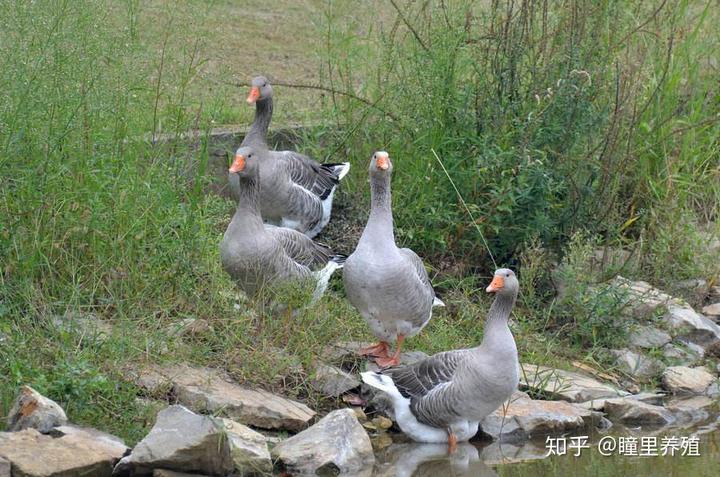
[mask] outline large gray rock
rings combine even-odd
[[[183,364],[152,368],[139,373],[136,382],[151,392],[169,384],[178,402],[196,411],[222,415],[244,424],[266,429],[282,429],[296,432],[305,428],[316,414],[304,404],[258,389],[251,389],[234,383],[220,371],[216,369],[192,367]]]
[[[610,420],[614,422],[619,422],[626,425],[651,425],[658,426],[667,425],[675,422],[675,418],[672,413],[661,406],[654,405],[638,400],[623,398],[606,400],[604,407],[605,412]]]
[[[627,296],[627,301],[626,310],[633,316],[637,318],[644,318],[650,316],[657,310],[672,303],[681,303],[683,302],[671,296],[643,281],[632,281],[618,275],[610,283]]]
[[[55,402],[50,399],[43,396],[39,393],[29,386],[22,386],[10,412],[8,418],[8,431],[17,431],[30,428],[36,429],[42,433],[47,433],[54,427],[67,423],[67,417],[63,409]]]
[[[674,366],[666,368],[662,377],[663,386],[674,394],[705,394],[711,384],[716,381],[715,377],[703,367],[692,368],[683,366]]]
[[[335,472],[344,473],[358,472],[373,465],[375,460],[371,442],[365,430],[360,424],[352,410],[348,409],[341,409],[330,413],[310,428],[276,445],[271,452],[272,456],[288,471],[294,475],[311,475]]]
[[[667,307],[667,311],[663,318],[672,329],[675,336],[681,336],[690,341],[705,347],[716,342],[720,341],[720,327],[711,320],[695,312],[693,309],[686,305],[671,304]]]
[[[709,418],[710,414],[709,409],[713,407],[716,403],[712,399],[706,396],[691,396],[689,397],[675,398],[666,403],[666,407],[678,420],[683,425],[688,425],[700,422]]]
[[[560,399],[572,402],[582,402],[596,399],[623,396],[630,394],[590,377],[579,373],[531,364],[521,364],[520,385],[525,389],[529,389],[546,395],[553,399]]]
[[[235,469],[240,475],[267,474],[271,473],[273,467],[265,436],[243,425],[228,419],[218,418],[222,425],[227,437],[231,456]]]
[[[195,414],[183,406],[175,405],[167,408],[159,413],[155,424],[147,436],[137,444],[130,455],[121,459],[113,472],[118,475],[140,475],[151,474],[153,469],[157,468],[214,475],[228,475],[234,468],[224,427],[212,418]]]
[[[653,326],[640,326],[630,334],[629,339],[631,345],[637,348],[645,348],[643,349],[657,348],[661,347],[670,342],[672,338],[669,334]]]
[[[354,389],[360,386],[361,383],[357,376],[349,373],[337,367],[320,363],[315,367],[315,374],[311,382],[311,386],[318,392],[327,397],[337,397]]]
[[[118,439],[99,439],[92,433],[86,433],[79,430],[57,437],[42,434],[30,428],[16,432],[0,433],[0,457],[12,463],[12,476],[43,477],[47,476],[78,477],[93,476],[106,477],[111,475],[115,464],[129,449]]]
[[[655,392],[641,392],[641,393],[625,396],[624,399],[641,401],[649,404],[658,405],[662,405],[663,400],[666,396],[666,394]],[[609,400],[618,398],[605,398],[603,399],[599,399],[579,403],[576,405],[584,408],[595,411],[604,411],[605,403]]]
[[[662,348],[663,356],[668,359],[671,363],[675,362],[685,365],[693,364],[699,361],[703,357],[704,351],[700,352],[695,347],[689,348],[686,343],[679,342],[677,343],[668,343]]]
[[[550,434],[559,434],[589,427],[599,420],[599,416],[588,409],[563,401],[547,401],[530,399],[525,393],[519,391],[514,393],[506,410],[499,408],[485,418],[481,423],[482,431],[494,439],[503,442],[512,442]]]
[[[664,371],[665,365],[659,360],[625,349],[611,350],[610,353],[615,359],[616,364],[621,371],[638,381],[645,381],[658,376]]]

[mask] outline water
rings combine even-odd
[[[566,455],[546,457],[548,450],[544,439],[518,444],[479,442],[461,444],[452,456],[447,456],[447,445],[422,444],[407,442],[396,442],[377,452],[375,467],[357,475],[364,477],[403,477],[438,476],[442,477],[493,476],[543,477],[548,476],[606,477],[615,476],[675,476],[682,477],[705,476],[720,477],[720,418],[715,418],[704,425],[689,429],[664,429],[660,430],[615,428],[604,434],[595,433],[588,436],[589,449],[582,449],[579,457],[574,456],[576,449],[569,449]],[[657,453],[661,452],[662,437],[698,437],[698,456],[682,456],[679,449],[674,456],[640,457],[619,454],[617,448],[607,456],[602,455],[598,449],[598,441],[613,439],[617,445],[621,437],[638,437],[638,452],[640,437],[657,437]],[[571,436],[566,435],[568,445]],[[655,454],[650,448],[648,453]]]

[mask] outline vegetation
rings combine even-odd
[[[346,0],[311,7],[317,16],[292,6],[280,19],[297,19],[292,43],[273,30],[265,37],[262,16],[241,14],[231,2],[188,2],[178,7],[157,2],[0,1],[0,260],[0,412],[6,413],[19,385],[27,383],[63,403],[74,421],[92,424],[136,442],[153,419],[127,374],[142,363],[178,360],[223,367],[236,377],[322,404],[305,384],[306,374],[284,379],[296,359],[309,366],[329,342],[370,336],[338,286],[315,307],[279,313],[246,302],[220,268],[217,247],[233,206],[229,200],[204,192],[210,181],[206,132],[220,124],[248,122],[252,111],[241,103],[244,91],[225,83],[242,82],[265,67],[288,83],[325,85],[327,92],[278,86],[278,125],[299,120],[322,123],[308,132],[300,148],[320,159],[349,158],[354,167],[336,200],[345,216],[336,215],[331,226],[358,233],[367,217],[366,163],[373,149],[387,149],[395,162],[394,201],[398,241],[417,250],[435,270],[434,281],[448,305],[410,345],[430,352],[477,343],[487,303],[481,292],[495,263],[520,269],[523,293],[516,314],[516,332],[525,360],[558,364],[577,355],[599,360],[595,352],[623,337],[616,313],[622,300],[596,287],[610,272],[585,273],[594,246],[627,247],[634,259],[620,266],[623,274],[665,286],[686,277],[718,278],[718,262],[704,255],[709,224],[716,222],[720,200],[717,81],[718,13],[712,2],[669,1],[649,3],[526,0],[518,2],[374,2],[360,7]],[[114,324],[112,338],[103,342],[54,326],[52,317],[90,313]],[[213,327],[193,337],[173,335],[171,326],[188,317],[206,319]],[[189,129],[203,132],[196,141],[155,143],[149,139],[161,133],[176,137]],[[556,298],[550,268],[555,261],[570,293]],[[352,248],[352,236],[337,245]],[[265,1],[247,9],[271,8]]]

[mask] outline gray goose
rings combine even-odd
[[[334,255],[330,248],[311,239],[298,231],[263,223],[259,208],[260,188],[259,169],[260,159],[256,151],[250,147],[241,147],[237,151],[233,162],[229,170],[229,181],[235,184],[238,195],[238,203],[236,211],[225,233],[220,246],[221,261],[224,269],[249,296],[255,295],[265,286],[297,281],[314,280],[316,284],[314,299],[318,299],[326,289],[330,277],[335,270],[342,267],[344,256]]]
[[[264,76],[253,78],[247,102],[256,106],[255,119],[241,145],[253,147],[260,158],[260,178],[261,186],[259,203],[262,217],[268,223],[297,230],[313,238],[326,226],[330,219],[334,192],[339,182],[350,170],[350,163],[321,164],[306,156],[293,151],[270,151],[267,141],[267,134],[273,111],[273,88]],[[237,198],[237,188],[231,183],[231,192]]]
[[[371,191],[371,209],[368,221],[356,248],[345,263],[343,277],[348,299],[361,314],[380,341],[377,345],[361,349],[359,354],[375,356],[377,364],[383,367],[399,364],[401,347],[405,338],[419,333],[432,316],[432,307],[444,305],[436,296],[421,259],[410,248],[397,248],[394,237],[390,185],[393,166],[387,152],[380,151],[373,154],[369,168]],[[392,340],[398,342],[393,356],[389,356],[389,344]]]
[[[432,443],[449,443],[451,450],[458,441],[467,441],[477,433],[479,422],[505,402],[517,388],[519,376],[519,364],[516,344],[508,326],[508,320],[517,297],[519,284],[514,272],[508,269],[498,269],[486,291],[497,294],[488,315],[482,342],[478,347],[439,353],[414,364],[386,369],[380,373],[370,372],[360,373],[364,382],[387,393],[392,399],[397,422],[403,432],[416,441]]]

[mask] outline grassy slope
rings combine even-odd
[[[225,80],[244,82],[257,72],[290,82],[328,82],[373,98],[384,59],[382,41],[398,21],[386,2],[333,2],[334,10],[328,13],[323,2],[249,2],[241,8],[234,2],[215,2],[209,10],[203,2],[60,2],[0,2],[6,14],[0,22],[0,166],[0,265],[0,412],[6,413],[19,384],[29,383],[64,404],[72,420],[104,428],[135,442],[152,423],[151,409],[135,400],[139,393],[126,376],[141,363],[179,360],[224,367],[236,377],[320,404],[301,375],[280,379],[296,358],[309,366],[326,343],[341,339],[370,338],[365,326],[344,298],[338,282],[327,300],[295,317],[258,310],[243,301],[220,268],[216,249],[232,205],[226,199],[202,195],[204,155],[191,150],[152,145],[133,139],[153,131],[170,133],[250,121],[252,110],[244,104],[245,90],[216,84]],[[410,244],[444,272],[434,277],[448,305],[409,346],[432,352],[478,342],[487,303],[482,291],[490,270],[468,275],[471,264],[453,237],[464,233],[474,240],[463,211],[454,201],[429,203],[439,197],[423,185],[442,191],[447,188],[420,134],[406,144],[396,130],[383,128],[382,115],[310,91],[279,87],[276,125],[317,120],[362,126],[348,137],[322,130],[302,146],[322,158],[319,140],[351,158],[355,167],[339,199],[338,215],[348,213],[349,221],[334,220],[329,235],[347,250],[362,225],[367,194],[364,165],[372,144],[393,144],[399,155],[396,203],[405,204],[424,196],[415,209],[406,205],[397,222],[403,244]],[[580,352],[595,360],[593,351],[619,330],[616,322],[609,333],[603,317],[614,314],[614,305],[588,295],[582,262],[588,255],[587,240],[578,239],[567,262],[567,277],[579,281],[576,300],[549,306],[546,270],[553,257],[540,247],[524,247],[522,306],[516,312],[518,344],[527,360],[560,364]],[[50,318],[68,313],[94,313],[115,325],[113,337],[104,343],[53,328]],[[196,336],[173,337],[167,327],[189,317],[208,319],[213,328]],[[400,116],[414,110],[405,100],[416,92],[397,90],[382,104]],[[589,298],[601,312],[574,327],[566,314],[587,308]],[[684,230],[667,232],[668,256],[677,250],[674,239]],[[677,158],[703,151],[686,142]],[[711,144],[701,129],[690,138],[700,144]],[[698,209],[707,211],[705,195],[697,193]],[[412,36],[400,25],[403,46]],[[670,109],[674,102],[664,99],[656,107]],[[648,142],[662,132],[649,127]],[[426,162],[409,167],[411,155]],[[438,134],[438,127],[430,125],[427,135]],[[398,64],[413,71],[407,58]],[[427,127],[409,114],[407,121]],[[421,22],[421,12],[407,18]],[[656,194],[668,190],[653,184]]]

